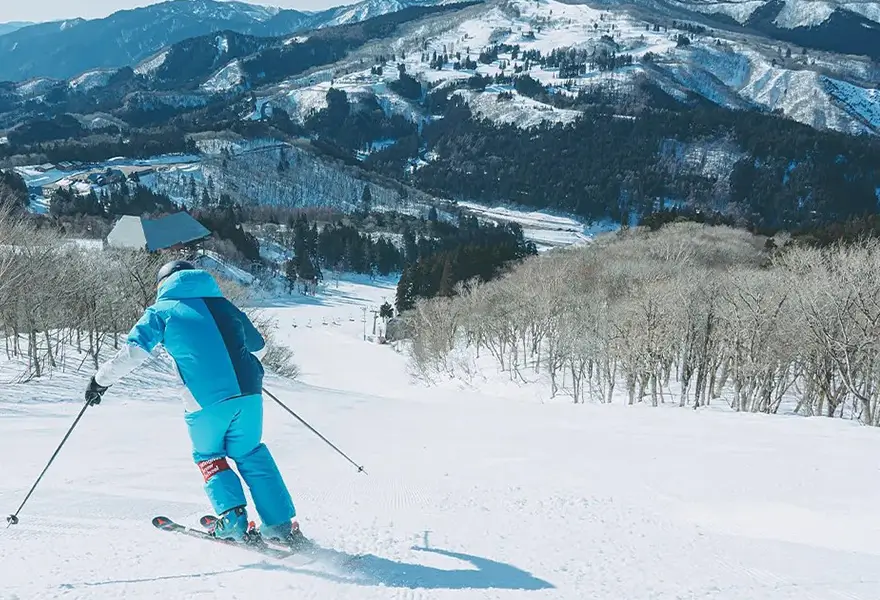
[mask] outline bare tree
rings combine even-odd
[[[665,404],[677,386],[676,404],[696,408],[723,396],[735,410],[774,413],[788,400],[799,396],[795,410],[808,414],[849,415],[870,424],[880,424],[877,389],[880,378],[880,245],[872,243],[821,250],[786,250],[772,259],[764,250],[763,240],[745,231],[683,223],[652,232],[636,229],[603,238],[585,248],[550,252],[528,260],[508,275],[490,283],[463,286],[454,300],[424,301],[406,317],[413,335],[412,358],[423,374],[461,375],[463,363],[471,370],[478,360],[491,359],[514,380],[525,380],[528,373],[545,377],[552,397],[565,392],[577,403],[589,397],[611,403],[618,382],[624,385],[629,403]]]

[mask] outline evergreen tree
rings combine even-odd
[[[394,318],[394,309],[390,303],[386,302],[381,305],[379,314],[382,319],[387,320]]]
[[[298,277],[297,261],[294,259],[286,261],[284,273],[287,285],[288,293],[291,293],[295,290]]]
[[[369,214],[372,209],[372,193],[369,185],[365,185],[362,193],[360,205],[361,207],[361,211],[365,214]]]
[[[454,282],[452,264],[452,258],[448,256],[443,264],[443,269],[438,287],[438,295],[441,296],[449,297],[453,295],[453,288]]]

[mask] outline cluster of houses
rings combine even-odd
[[[92,190],[129,181],[138,181],[143,177],[155,173],[155,168],[147,166],[130,167],[126,166],[117,168],[105,167],[98,165],[84,165],[65,162],[55,164],[49,163],[31,167],[32,171],[39,173],[49,173],[56,171],[63,173],[81,169],[78,173],[67,175],[51,183],[33,183],[28,185],[29,193],[32,198],[50,197],[57,188],[72,191],[76,193],[85,194]]]

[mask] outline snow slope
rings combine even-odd
[[[205,90],[211,93],[218,93],[230,90],[241,84],[244,77],[240,62],[236,60],[230,63],[221,69],[200,87]]]
[[[267,310],[278,318],[279,336],[293,346],[303,373],[300,384],[269,377],[266,385],[367,469],[369,476],[361,475],[271,402],[267,402],[265,437],[292,488],[304,531],[339,556],[364,555],[353,569],[332,568],[333,561],[278,560],[153,530],[148,520],[159,512],[192,524],[207,508],[200,476],[190,457],[180,405],[172,396],[171,377],[156,366],[111,389],[100,407],[90,408],[21,515],[20,525],[0,531],[0,598],[10,599],[201,598],[395,599],[788,600],[870,600],[880,596],[880,518],[870,508],[880,503],[877,462],[868,458],[880,454],[880,431],[835,420],[729,414],[716,409],[692,410],[541,402],[491,389],[463,391],[451,384],[429,389],[410,381],[405,358],[388,347],[364,342],[363,308],[393,298],[393,284],[366,285],[343,281],[315,299],[277,303]],[[78,411],[85,373],[59,375],[36,384],[3,385],[0,416],[0,507],[13,512]],[[4,379],[13,365],[0,364]]]
[[[491,207],[469,202],[457,202],[459,206],[467,212],[475,215],[485,220],[497,223],[516,223],[522,226],[525,238],[535,243],[539,250],[547,250],[558,247],[583,245],[598,233],[614,230],[616,226],[611,223],[600,223],[589,227],[573,217],[552,215],[541,211],[527,211],[520,209],[501,207]]]

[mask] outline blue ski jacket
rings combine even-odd
[[[142,363],[158,345],[162,344],[170,356],[185,387],[186,411],[193,412],[227,399],[261,393],[264,370],[259,360],[253,353],[264,349],[265,341],[248,317],[224,296],[211,274],[203,270],[187,270],[174,273],[160,284],[155,304],[149,307],[128,334],[127,343],[114,358],[101,366],[94,379],[103,386],[111,385]]]

